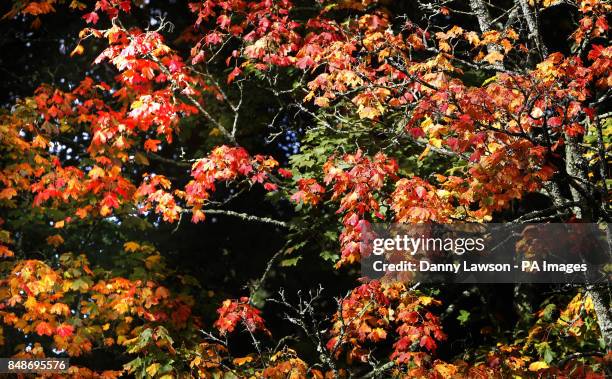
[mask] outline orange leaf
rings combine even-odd
[[[53,334],[53,330],[51,326],[51,325],[46,322],[43,321],[38,323],[35,329],[37,334],[41,336],[46,335],[50,336]]]

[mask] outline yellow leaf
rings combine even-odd
[[[422,152],[418,158],[419,161],[424,159],[429,153],[431,148],[431,146],[427,145],[423,152]]]
[[[62,315],[67,315],[71,312],[70,311],[69,307],[65,304],[61,303],[56,303],[50,309],[50,313],[52,314]]]
[[[421,304],[426,306],[430,304],[434,299],[432,297],[426,296],[422,296],[418,298]]]
[[[446,198],[450,196],[452,194],[448,191],[443,189],[440,189],[436,191],[436,194],[441,198]]]
[[[126,313],[129,309],[129,306],[124,302],[119,302],[113,306],[113,308],[117,313],[122,314]]]
[[[440,301],[428,296],[420,296],[419,298],[419,302],[423,305],[425,306],[432,305],[440,305],[441,303]]]
[[[160,364],[158,363],[153,363],[146,368],[146,372],[152,377],[156,374],[160,367]]]
[[[442,51],[446,52],[450,52],[451,50],[451,46],[445,41],[440,41],[439,44],[439,49]]]
[[[124,250],[127,252],[133,252],[137,251],[142,247],[137,242],[131,241],[130,242],[126,242],[124,245]]]
[[[593,313],[594,311],[594,304],[592,299],[591,296],[587,296],[584,303],[585,310],[589,313]]]
[[[485,61],[493,65],[497,63],[498,62],[502,61],[504,57],[500,52],[496,51],[492,51],[486,55],[483,59]]]
[[[150,269],[156,265],[160,262],[161,256],[156,254],[157,255],[152,255],[146,258],[145,261],[145,266],[148,268],[146,269]]]
[[[430,138],[429,143],[432,146],[437,148],[441,148],[442,146],[442,140],[437,138]]]
[[[329,99],[325,97],[317,97],[314,102],[315,104],[316,105],[320,107],[328,107],[329,105]]]
[[[142,107],[144,103],[140,100],[136,100],[131,104],[131,108],[132,110]]]
[[[359,106],[358,110],[358,114],[361,119],[373,119],[380,115],[381,114],[376,108],[368,106]]]
[[[35,298],[31,296],[30,295],[24,303],[24,307],[25,305],[26,309],[30,309],[34,308],[37,304],[37,302]]]
[[[476,46],[480,44],[480,39],[477,33],[472,31],[473,32],[470,32],[466,33],[466,37],[468,41],[471,45]]]
[[[458,372],[458,370],[456,366],[451,364],[442,363],[434,365],[434,369],[443,377],[441,378],[450,378]]]
[[[433,124],[433,120],[431,118],[427,117],[426,117],[422,123],[420,125],[422,129],[427,130],[427,128]]]
[[[82,55],[84,51],[84,47],[80,44],[78,44],[75,48],[70,54],[71,57],[75,55]]]
[[[60,220],[62,221],[57,221],[54,226],[54,228],[63,228],[65,224],[64,220]]]
[[[88,177],[92,178],[92,179],[96,180],[101,177],[104,177],[105,175],[105,170],[98,166],[94,166],[88,173]]]
[[[37,135],[33,140],[32,142],[32,146],[45,149],[48,145],[48,141],[42,136],[41,135]]]
[[[542,361],[536,361],[538,362],[534,362],[529,365],[529,370],[534,372],[545,369],[549,368],[548,364],[546,362]]]

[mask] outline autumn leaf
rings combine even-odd
[[[482,59],[485,61],[491,64],[492,65],[494,65],[502,61],[503,61],[504,57],[501,53],[495,50],[494,50],[490,52]]]
[[[8,187],[1,190],[0,191],[0,200],[6,199],[4,200],[9,200],[15,196],[17,195],[17,191],[13,188],[12,187]]]
[[[74,327],[72,325],[66,324],[61,324],[55,329],[55,334],[61,337],[67,337],[72,335],[74,331]]]
[[[548,364],[546,362],[542,361],[536,361],[538,362],[534,362],[529,365],[529,371],[531,371],[535,372],[549,368]]]
[[[154,139],[147,139],[144,144],[144,146],[145,150],[153,152],[157,152],[159,149],[159,145],[161,142],[160,140]]]
[[[99,18],[98,14],[95,12],[91,12],[89,13],[84,15],[83,18],[84,20],[85,18],[86,23],[91,24],[95,24],[98,22]]]
[[[58,234],[55,235],[47,237],[47,243],[52,246],[56,247],[56,248],[64,243],[64,240],[62,236]]]
[[[124,243],[124,250],[127,252],[135,252],[141,249],[141,245],[136,242],[132,241],[131,241],[129,242]]]
[[[158,363],[153,363],[146,368],[146,373],[150,375],[153,378],[158,371],[161,365]]]
[[[70,54],[71,57],[75,55],[82,55],[84,51],[84,47],[80,44],[78,44],[72,51]]]
[[[37,324],[35,329],[37,334],[41,336],[45,335],[49,336],[53,335],[53,330],[52,326],[48,323],[44,321],[42,321]]]
[[[67,315],[70,313],[70,309],[67,304],[60,303],[56,303],[52,305],[50,309],[50,313],[58,315]]]
[[[314,104],[320,107],[328,107],[329,105],[329,99],[325,97],[318,97],[314,99]]]
[[[253,361],[253,357],[249,355],[244,357],[234,358],[233,363],[238,366],[241,366],[245,364],[249,363]]]
[[[428,350],[430,351],[434,351],[437,347],[437,345],[434,339],[428,336],[425,336],[421,337],[419,345],[422,347],[424,347]]]

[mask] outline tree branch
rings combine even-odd
[[[530,10],[528,0],[517,0],[520,6],[522,12],[525,18],[529,32],[529,37],[534,43],[539,53],[541,58],[545,58],[548,54],[548,51],[546,47],[542,42],[537,21],[533,14],[532,14]]]
[[[222,215],[240,218],[245,221],[249,221],[262,223],[269,224],[284,228],[288,228],[290,227],[288,223],[283,221],[277,220],[267,217],[261,217],[244,213],[237,212],[229,210],[213,209],[204,209],[202,210],[205,214],[218,215]]]

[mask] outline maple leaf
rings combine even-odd
[[[287,178],[291,178],[293,176],[292,172],[283,168],[279,168],[278,171],[278,172],[282,177]]]
[[[43,1],[38,2],[32,1],[21,11],[25,14],[37,15],[46,14],[54,11],[55,10],[51,4],[51,2]]]
[[[419,345],[422,347],[424,347],[428,350],[430,351],[434,351],[437,347],[437,345],[434,339],[428,336],[425,336],[421,337]]]
[[[83,18],[88,24],[95,24],[98,22],[99,18],[98,14],[95,12],[91,12],[84,15]]]
[[[13,257],[14,256],[14,252],[12,251],[6,246],[2,244],[0,244],[0,257],[5,258]]]
[[[386,339],[387,335],[387,333],[384,329],[380,328],[376,328],[371,331],[371,332],[368,337],[371,341],[376,342],[382,341],[382,340]]]
[[[314,104],[320,107],[328,107],[329,105],[329,99],[325,97],[318,97],[314,99]]]
[[[75,55],[82,55],[84,51],[84,47],[80,44],[78,44],[72,51],[70,54],[71,57]]]
[[[61,324],[55,329],[55,334],[63,338],[68,337],[72,335],[74,331],[74,327],[72,325],[66,324]]]
[[[5,188],[0,191],[0,200],[4,199],[9,200],[16,195],[17,195],[17,192],[15,188],[9,187],[7,188]]]
[[[227,82],[228,84],[232,83],[236,77],[240,75],[242,72],[242,71],[239,67],[235,67],[230,73],[229,75],[228,73]]]
[[[533,371],[534,372],[542,370],[549,368],[549,366],[546,362],[542,361],[536,361],[538,362],[534,362],[529,365],[529,371]]]
[[[124,243],[124,250],[127,252],[134,252],[140,250],[141,246],[141,245],[136,242],[132,241]]]
[[[229,25],[231,24],[231,20],[227,15],[223,14],[217,18],[217,24],[223,29],[228,29]]]
[[[144,146],[145,150],[153,152],[157,152],[159,149],[159,145],[161,142],[160,140],[154,139],[147,139],[144,144]]]
[[[41,336],[45,335],[49,336],[53,335],[53,330],[52,326],[48,323],[44,321],[40,321],[36,326],[35,329],[37,334]]]
[[[499,62],[503,61],[504,57],[501,53],[495,50],[494,50],[490,52],[481,60],[483,60],[493,65],[497,64]]]
[[[56,303],[52,305],[50,309],[50,313],[60,315],[68,315],[70,312],[68,305],[61,303]]]

